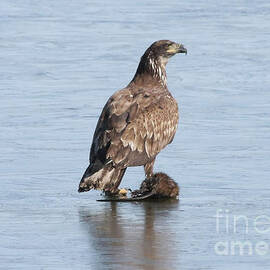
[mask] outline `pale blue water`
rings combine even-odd
[[[0,150],[0,269],[184,269],[268,269],[270,265],[270,161],[270,93],[269,89],[270,5],[269,1],[114,1],[0,1]],[[180,202],[156,203],[98,203],[99,192],[77,193],[78,183],[87,163],[91,139],[100,112],[108,97],[115,91],[125,86],[132,78],[141,55],[152,42],[160,39],[169,39],[184,43],[188,50],[188,56],[176,55],[167,66],[169,88],[179,102],[181,116],[179,129],[173,143],[159,155],[155,168],[166,172],[178,182],[181,188]],[[121,186],[135,188],[143,179],[143,169],[131,168],[125,176]],[[243,256],[229,248],[226,255],[217,255],[234,241],[249,241],[252,253],[246,248]],[[245,216],[237,224],[235,234],[233,219],[235,215]],[[221,231],[217,231],[217,221],[214,216],[218,210],[224,216],[218,219]],[[256,226],[256,217],[262,224]],[[229,232],[225,232],[227,219]]]

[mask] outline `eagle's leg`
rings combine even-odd
[[[144,169],[146,177],[146,179],[151,179],[151,178],[153,175],[153,170],[155,159],[155,157],[153,160],[149,162],[144,165]]]
[[[119,186],[124,175],[126,170],[126,168],[120,169],[122,168],[115,168],[113,173],[110,178],[107,177],[108,182],[107,182],[103,188],[103,191],[105,195],[110,197],[110,196],[114,197],[113,196],[123,195],[125,193],[123,189],[118,189],[118,185]],[[107,179],[103,179],[103,181],[105,180]]]

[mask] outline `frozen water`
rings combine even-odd
[[[2,0],[0,4],[0,123],[1,127],[0,140],[1,155],[0,160],[0,269],[184,269],[268,269],[270,265],[269,199],[270,195],[270,94],[269,55],[270,39],[270,2],[266,0],[250,1],[141,1],[62,1],[12,1]],[[141,55],[152,42],[161,38],[185,43],[189,55],[176,55],[167,66],[169,88],[179,103],[181,117],[178,131],[173,143],[158,156],[155,171],[164,171],[177,181],[182,189],[179,203],[97,203],[98,192],[78,194],[77,187],[81,176],[87,165],[90,144],[97,119],[108,97],[115,91],[125,86],[132,79]],[[121,186],[136,188],[143,179],[143,169],[131,168],[125,176]],[[230,246],[235,241],[250,241],[251,250],[246,246],[243,256],[229,248],[226,253],[226,243]],[[238,220],[235,234],[233,219],[237,214],[246,217]],[[217,212],[223,217],[215,218]],[[256,227],[258,219],[262,223]]]

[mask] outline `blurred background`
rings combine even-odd
[[[0,1],[0,146],[1,150],[0,163],[0,267],[5,269],[220,269],[266,269],[270,264],[270,232],[258,233],[253,223],[258,216],[265,215],[264,228],[269,228],[270,154],[270,111],[269,70],[270,24],[269,20],[270,2],[265,0],[251,1],[192,1],[88,1],[84,0],[70,1]],[[96,123],[103,106],[112,93],[126,86],[133,77],[142,54],[151,43],[162,38],[185,44],[189,55],[178,55],[172,58],[167,66],[168,87],[179,103],[180,113],[179,127],[173,143],[160,153],[156,161],[155,170],[167,172],[179,185],[181,190],[180,202],[146,203],[107,203],[95,202],[101,196],[97,190],[82,194],[77,193],[78,183],[88,163],[89,150]],[[229,248],[232,241],[249,241],[252,246],[252,255],[245,248],[243,256],[233,255],[230,248],[226,254],[217,254],[220,241],[228,243]],[[137,188],[144,178],[143,168],[129,168],[122,182],[121,187]],[[233,220],[235,215],[245,216],[248,223],[240,222],[235,233]],[[261,256],[254,247],[262,241],[267,246],[267,253]],[[217,232],[217,220],[214,216],[221,209],[224,216],[219,220],[221,230]]]

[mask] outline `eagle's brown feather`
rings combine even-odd
[[[168,144],[170,143],[176,131],[178,120],[178,111],[177,104],[173,97],[167,91],[161,95],[157,94],[142,98],[143,93],[138,95],[127,88],[118,92],[110,98],[106,105],[100,118],[97,127],[94,137],[91,153],[92,162],[99,158],[99,154],[103,152],[105,156],[103,159],[112,161],[115,166],[119,166],[123,168],[131,166],[137,166],[144,165],[148,159],[152,159]],[[136,152],[140,158],[135,158],[133,152]],[[147,102],[143,101],[147,98]]]

